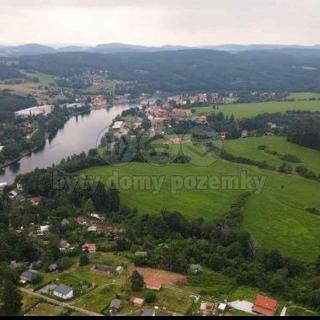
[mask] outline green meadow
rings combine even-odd
[[[320,97],[320,93],[308,92],[294,92],[296,93],[292,93],[286,98],[291,99],[302,100],[315,99],[319,99]]]
[[[119,188],[122,201],[128,206],[137,208],[141,213],[157,214],[163,209],[179,211],[189,218],[195,218],[202,217],[207,220],[224,216],[232,202],[245,190],[254,191],[245,209],[245,215],[242,228],[250,232],[258,245],[268,248],[278,249],[285,255],[308,261],[315,259],[319,255],[320,243],[320,216],[310,214],[305,208],[320,208],[320,192],[318,183],[294,175],[290,176],[271,171],[262,170],[251,166],[247,166],[216,159],[212,165],[203,167],[192,164],[178,164],[156,165],[148,163],[131,163],[117,167],[113,166],[104,166],[87,169],[81,172],[107,183],[114,182]],[[246,185],[241,185],[241,178],[245,175],[251,182]],[[257,186],[262,186],[261,193],[257,192]],[[203,184],[205,180],[207,176],[207,184]]]
[[[269,102],[252,103],[236,104],[229,104],[220,106],[219,111],[223,112],[225,115],[230,116],[233,114],[236,118],[243,118],[254,117],[260,114],[267,113],[286,112],[284,111],[296,110],[320,111],[320,101],[297,101]],[[196,108],[196,115],[208,114],[213,112],[212,106],[207,107],[202,107]]]
[[[320,172],[320,151],[314,150],[297,145],[286,141],[286,137],[276,136],[266,136],[262,137],[255,137],[243,139],[231,140],[224,141],[224,149],[229,153],[254,160],[259,161],[266,161],[270,165],[278,167],[284,162],[286,162],[293,167],[298,166],[304,166],[315,172]],[[288,154],[297,156],[302,161],[298,163],[291,163],[280,159],[279,156],[268,153],[263,150],[259,150],[258,147],[263,145],[267,146],[270,151],[276,151],[282,155]]]

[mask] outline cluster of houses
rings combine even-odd
[[[95,95],[91,97],[91,103],[93,107],[98,108],[106,107],[108,103],[108,101],[105,95]]]
[[[170,127],[171,120],[177,121],[188,120],[193,120],[199,123],[206,123],[207,119],[206,116],[198,116],[194,115],[192,108],[174,106],[168,101],[161,105],[154,104],[150,104],[146,106],[145,111],[146,115],[151,122],[152,126],[152,130],[157,134],[163,134],[166,127]]]
[[[68,300],[73,298],[74,296],[74,291],[72,287],[62,284],[57,285],[53,284],[50,284],[41,289],[41,293],[44,293],[52,295],[60,299],[64,300]],[[37,271],[33,270],[29,269],[31,270],[24,271],[20,276],[20,283],[23,285],[32,284],[36,282],[39,277],[39,273]]]
[[[181,106],[188,105],[192,105],[196,103],[207,103],[209,102],[208,95],[205,93],[198,93],[194,95],[181,95],[170,97],[168,99],[169,102],[175,104],[173,105]]]

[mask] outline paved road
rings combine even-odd
[[[21,291],[25,293],[44,300],[52,304],[60,306],[64,308],[71,309],[71,310],[79,312],[88,316],[104,316],[103,314],[92,312],[88,310],[77,307],[72,305],[68,303],[61,302],[51,298],[47,297],[43,295],[24,288],[20,288]]]

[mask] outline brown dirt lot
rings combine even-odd
[[[187,279],[184,275],[176,273],[166,271],[158,269],[146,268],[137,268],[139,267],[132,269],[132,273],[135,269],[136,270],[143,276],[145,281],[150,281],[151,279],[155,279],[160,280],[162,284],[173,285],[184,285],[187,283]]]

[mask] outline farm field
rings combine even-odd
[[[58,316],[65,311],[65,309],[61,307],[47,303],[43,302],[41,302],[33,307],[28,313],[27,315],[30,316]]]
[[[233,114],[236,118],[256,117],[258,114],[269,113],[283,112],[291,110],[301,110],[316,111],[320,111],[320,101],[284,101],[282,102],[268,102],[252,103],[236,104],[232,104],[224,105],[220,106],[219,111],[223,112],[225,115],[230,116]],[[202,107],[196,108],[196,113],[198,115],[211,113],[214,111],[210,105],[209,107]]]
[[[157,214],[163,209],[180,211],[189,218],[195,218],[202,217],[207,220],[224,216],[231,204],[243,190],[254,189],[253,183],[243,188],[237,184],[243,174],[263,184],[263,180],[257,179],[266,179],[260,193],[255,191],[250,198],[245,209],[245,214],[242,228],[250,232],[258,245],[271,249],[279,249],[282,254],[309,261],[315,259],[318,255],[320,247],[320,217],[309,213],[306,208],[320,208],[319,186],[317,182],[292,175],[290,176],[249,166],[218,160],[213,165],[206,167],[201,167],[190,164],[174,164],[159,166],[143,163],[132,163],[118,167],[110,166],[102,166],[85,170],[81,172],[110,185],[112,181],[119,187],[121,197],[126,205],[137,208],[139,212]],[[208,185],[202,189],[198,184],[190,185],[198,177],[216,177],[220,183],[213,188]],[[138,178],[144,178],[150,181],[149,188],[141,188]],[[222,183],[230,178],[232,182],[229,186]],[[175,178],[179,180],[179,189],[177,187]],[[158,183],[153,184],[151,178]]]
[[[266,161],[270,165],[278,167],[284,162],[286,162],[293,167],[302,165],[315,172],[320,172],[320,151],[314,150],[297,145],[286,141],[286,137],[274,136],[265,136],[263,137],[252,137],[244,139],[228,140],[224,142],[224,148],[228,153],[258,161]],[[262,145],[267,146],[270,151],[277,151],[281,155],[289,154],[294,155],[302,161],[297,163],[288,162],[280,159],[278,155],[273,155],[257,148]]]
[[[320,93],[308,92],[296,92],[294,93],[290,93],[290,95],[286,98],[289,99],[303,100],[310,99],[319,99],[320,97]]]

